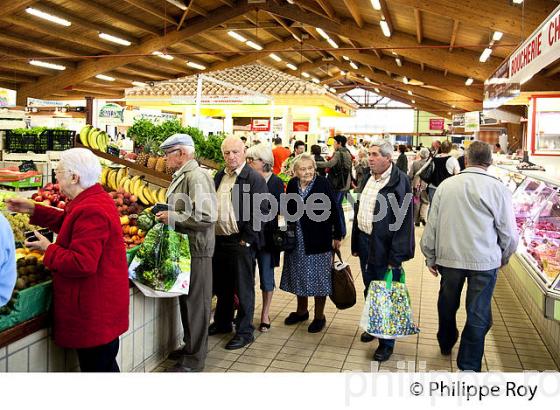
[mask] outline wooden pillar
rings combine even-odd
[[[85,97],[86,103],[86,124],[93,124],[93,101],[94,97],[93,97],[87,96],[89,97]]]

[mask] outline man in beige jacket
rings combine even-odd
[[[194,372],[203,370],[207,352],[208,332],[211,310],[212,286],[212,259],[215,243],[214,227],[216,219],[216,193],[213,180],[208,172],[202,169],[194,158],[195,149],[193,139],[188,134],[174,134],[162,143],[160,147],[165,153],[168,167],[176,170],[167,192],[169,210],[160,212],[156,216],[159,221],[169,225],[177,231],[188,235],[191,255],[191,273],[189,295],[179,296],[181,318],[184,332],[184,347],[170,354],[170,358],[179,361],[171,370],[181,372]]]

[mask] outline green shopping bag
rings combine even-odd
[[[369,287],[361,319],[361,327],[368,333],[379,338],[388,339],[394,339],[416,334],[421,331],[415,323],[414,325],[409,293],[405,284],[405,272],[401,267],[401,276],[399,282],[393,282],[393,274],[392,269],[388,269],[385,274],[385,280],[381,281],[372,281]]]

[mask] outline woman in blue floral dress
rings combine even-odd
[[[307,209],[295,223],[296,227],[296,245],[294,250],[285,253],[280,289],[297,295],[297,311],[291,313],[285,320],[285,325],[292,325],[309,319],[308,304],[308,297],[313,296],[315,300],[314,319],[308,327],[310,333],[320,332],[325,326],[326,320],[324,313],[326,298],[332,291],[331,274],[333,253],[333,249],[339,249],[341,241],[341,227],[333,191],[327,179],[316,174],[316,165],[313,157],[308,154],[301,154],[294,161],[293,166],[295,177],[290,180],[287,187],[286,194],[298,194],[303,201],[290,200],[287,205],[288,215],[296,215],[298,208],[298,201],[300,208],[304,203],[325,204],[319,209],[315,209],[311,213]]]

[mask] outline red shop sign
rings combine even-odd
[[[251,122],[251,131],[259,132],[263,132],[270,131],[270,120],[268,119],[252,119]]]
[[[293,122],[293,131],[296,132],[308,132],[309,130],[309,121],[302,121],[300,122]]]
[[[438,118],[430,118],[429,121],[429,129],[432,130],[444,130],[444,119]]]

